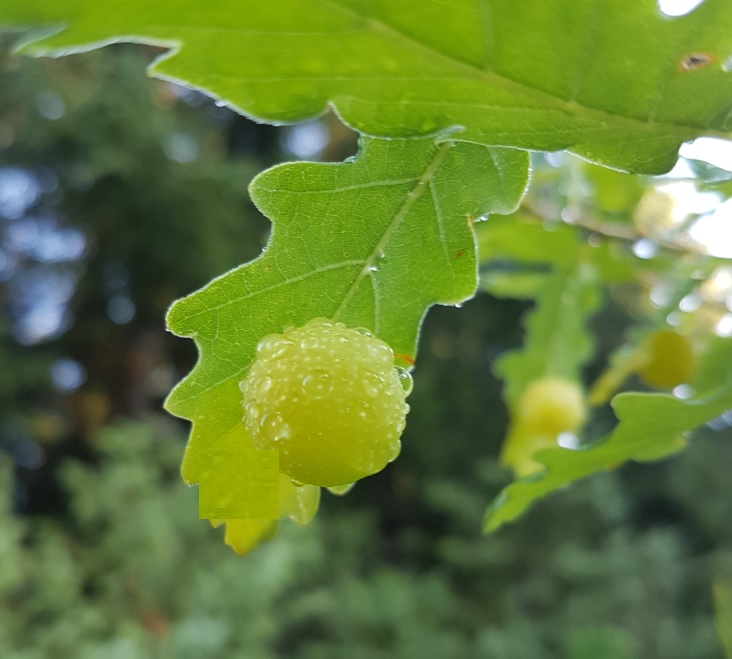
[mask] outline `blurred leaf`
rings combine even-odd
[[[732,338],[720,337],[711,337],[707,346],[697,365],[692,384],[697,396],[704,396],[708,395],[721,385],[729,375],[732,364]]]
[[[557,223],[548,226],[540,222],[534,217],[519,213],[504,217],[491,217],[488,222],[481,223],[476,226],[479,259],[481,266],[480,285],[483,290],[497,297],[511,297],[517,299],[530,299],[536,297],[541,289],[545,287],[551,266],[567,268],[576,262],[579,246],[577,234],[573,229]]]
[[[723,169],[705,161],[693,159],[685,159],[686,164],[690,167],[695,176],[701,179],[700,184],[708,183],[711,184],[718,183],[723,184],[725,183],[732,184],[732,174],[729,170]]]
[[[598,245],[587,244],[583,246],[583,257],[596,271],[599,278],[606,284],[629,283],[635,282],[638,276],[637,259],[626,245],[606,240]]]
[[[631,211],[641,199],[646,187],[642,178],[589,163],[582,163],[583,174],[592,185],[594,205],[600,210],[609,213],[617,214]]]
[[[504,217],[491,217],[488,221],[476,224],[476,236],[478,243],[479,257],[481,264],[505,259],[524,264],[549,264],[567,268],[571,266],[577,259],[580,243],[575,230],[561,223],[543,224],[535,217],[519,213]]]
[[[498,298],[529,299],[535,298],[538,292],[543,286],[548,276],[547,273],[532,271],[516,271],[512,269],[500,270],[494,268],[480,273],[480,289]]]
[[[172,47],[171,54],[153,64],[152,73],[209,91],[258,119],[274,123],[298,121],[320,114],[330,101],[348,124],[370,135],[404,137],[457,129],[460,140],[540,150],[569,149],[588,159],[617,168],[656,174],[672,168],[680,144],[699,135],[726,137],[732,125],[728,109],[732,80],[721,65],[732,49],[732,5],[726,0],[708,0],[688,16],[669,21],[652,1],[630,3],[625,0],[540,0],[523,4],[511,0],[401,1],[341,0],[319,3],[297,0],[263,3],[253,0],[229,0],[201,5],[193,0],[129,1],[112,5],[91,0],[7,0],[0,18],[6,26],[44,26],[45,32],[32,34],[22,50],[36,54],[60,54],[125,40]]]
[[[627,659],[635,654],[633,646],[633,640],[626,630],[610,627],[589,627],[571,631],[569,659]]]
[[[724,649],[724,654],[726,659],[732,659],[732,582],[719,580],[713,584],[713,591],[716,622],[718,633]]]
[[[468,217],[515,208],[525,188],[526,154],[520,151],[495,149],[464,143],[436,143],[432,139],[387,141],[364,139],[358,159],[342,164],[289,163],[261,174],[249,187],[254,201],[274,222],[270,245],[258,259],[221,277],[198,292],[177,302],[168,313],[169,328],[178,335],[196,338],[201,358],[192,373],[174,390],[167,402],[168,410],[195,422],[183,465],[183,478],[190,483],[197,482],[208,465],[208,452],[223,439],[244,451],[253,449],[243,426],[239,384],[253,359],[257,342],[264,336],[319,316],[339,320],[352,327],[367,327],[407,359],[415,354],[418,328],[427,307],[436,303],[459,303],[474,294],[476,283],[476,249]]]
[[[484,532],[490,532],[519,517],[536,501],[572,482],[599,471],[614,469],[629,460],[644,461],[653,460],[677,452],[683,445],[683,434],[732,408],[732,373],[728,369],[726,380],[713,394],[702,399],[681,400],[665,394],[624,393],[615,397],[612,404],[619,421],[614,431],[604,440],[579,450],[571,450],[560,448],[543,450],[533,456],[546,470],[516,482],[505,488],[488,508],[484,518]]]
[[[578,380],[581,366],[590,354],[592,342],[586,324],[587,316],[595,310],[599,302],[599,296],[594,278],[587,279],[585,270],[580,267],[575,270],[554,272],[547,280],[536,301],[536,307],[529,313],[525,322],[526,336],[523,347],[503,355],[494,365],[495,373],[505,380],[504,397],[510,410],[515,408],[522,393],[530,382],[544,376],[552,376],[572,381]]]

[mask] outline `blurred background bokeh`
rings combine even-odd
[[[91,658],[420,658],[721,659],[732,640],[732,434],[724,419],[701,430],[685,452],[672,460],[595,476],[535,507],[522,521],[486,538],[479,533],[484,507],[511,478],[496,461],[508,420],[490,360],[522,342],[521,318],[530,302],[481,294],[461,309],[435,307],[424,324],[408,426],[400,459],[341,499],[326,495],[316,521],[303,529],[284,522],[278,537],[239,559],[206,522],[198,519],[196,489],[184,486],[178,473],[188,427],[162,410],[162,400],[195,361],[195,347],[163,331],[168,304],[261,252],[270,227],[245,194],[248,181],[266,166],[288,159],[342,160],[356,152],[355,136],[331,117],[284,129],[257,125],[193,91],[144,76],[155,49],[122,45],[52,61],[13,57],[7,38],[0,42],[0,657],[4,659]],[[534,199],[556,214],[547,199],[585,193],[571,187],[573,162],[551,157],[537,160]],[[590,378],[629,325],[628,305],[608,304],[594,324],[599,355],[587,366]],[[625,184],[609,212],[637,207],[645,190]]]

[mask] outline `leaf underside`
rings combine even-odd
[[[258,340],[318,316],[344,322],[348,326],[369,328],[409,362],[415,353],[419,325],[428,306],[437,303],[456,304],[474,295],[476,284],[476,247],[470,218],[497,211],[509,211],[517,205],[525,189],[526,153],[509,149],[492,149],[467,143],[437,142],[430,138],[418,140],[364,140],[357,160],[340,164],[289,163],[266,171],[254,180],[249,188],[255,204],[274,221],[270,243],[261,257],[222,276],[199,291],[177,302],[168,313],[168,326],[175,334],[195,338],[201,356],[193,372],[177,386],[166,403],[169,411],[195,422],[183,465],[183,479],[192,484],[206,469],[209,451],[249,441],[241,421],[241,396],[238,386],[250,366]]]
[[[330,103],[348,124],[368,135],[386,137],[408,137],[449,131],[450,138],[485,144],[540,150],[568,149],[591,160],[628,171],[659,174],[674,165],[680,143],[704,134],[729,137],[732,129],[732,79],[726,69],[732,48],[732,4],[727,0],[708,0],[688,15],[671,19],[661,14],[655,0],[457,0],[447,3],[437,0],[281,0],[275,4],[251,0],[222,0],[205,4],[194,0],[131,0],[115,3],[81,0],[6,0],[0,11],[0,25],[45,28],[46,32],[30,35],[23,52],[45,55],[80,51],[120,40],[162,45],[173,49],[150,68],[153,74],[193,86],[222,99],[251,117],[272,123],[295,122],[320,114]]]

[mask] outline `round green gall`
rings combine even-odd
[[[280,471],[297,482],[328,487],[348,484],[379,471],[397,457],[409,407],[405,399],[411,389],[411,376],[395,366],[393,349],[366,330],[348,328],[344,324],[316,318],[302,326],[264,337],[257,346],[257,355],[245,379],[240,386],[243,393],[244,421],[255,445],[262,449],[278,449]]]

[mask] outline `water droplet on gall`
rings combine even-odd
[[[409,396],[413,389],[413,380],[410,374],[406,369],[397,366],[396,370],[397,370],[401,385],[405,393],[405,396]]]
[[[383,389],[383,382],[381,377],[373,373],[367,373],[364,378],[364,390],[367,396],[374,398],[378,397],[381,393]]]
[[[245,411],[248,418],[253,420],[257,418],[261,411],[259,405],[255,402],[251,401],[246,404]]]
[[[273,382],[271,377],[267,376],[263,376],[257,380],[256,387],[257,390],[260,395],[270,390],[272,386]]]
[[[328,371],[321,369],[316,369],[304,377],[302,381],[302,386],[305,394],[313,398],[321,398],[327,395],[332,391],[333,385],[332,379]]]

